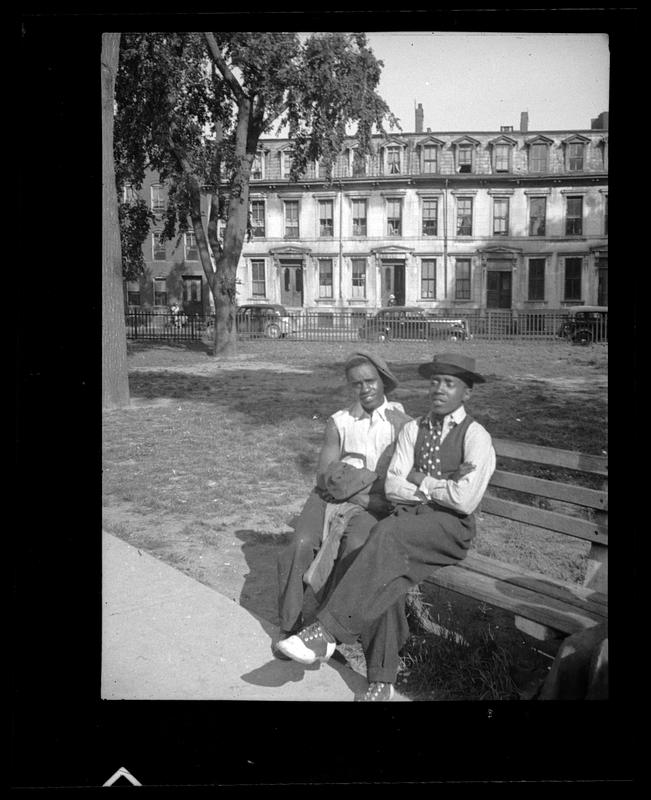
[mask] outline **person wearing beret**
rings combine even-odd
[[[495,454],[490,434],[464,410],[475,384],[486,382],[476,371],[474,359],[455,353],[442,353],[418,368],[419,374],[430,382],[430,412],[406,423],[401,430],[386,476],[385,489],[387,498],[396,505],[393,513],[375,525],[351,565],[318,609],[316,622],[277,644],[279,651],[296,661],[307,664],[328,660],[338,643],[353,643],[360,639],[366,657],[368,690],[354,699],[364,701],[389,701],[393,696],[399,661],[399,652],[409,635],[405,611],[406,593],[438,567],[459,562],[464,559],[475,535],[474,512],[481,500],[495,467]]]
[[[316,484],[299,515],[291,541],[282,551],[278,560],[279,616],[282,640],[302,628],[306,585],[312,586],[318,599],[326,595],[346,571],[354,555],[366,540],[372,527],[392,511],[393,506],[386,501],[384,482],[400,428],[411,418],[405,414],[402,404],[387,399],[386,395],[396,388],[398,381],[382,357],[365,351],[356,351],[347,358],[344,367],[347,382],[353,397],[353,404],[336,412],[328,418],[317,466]],[[336,505],[336,519],[339,536],[332,536],[316,577],[313,569],[306,582],[306,574],[324,542],[324,533],[328,531],[327,524],[334,518],[332,505]],[[369,474],[373,474],[373,483],[349,495],[343,485],[348,481],[354,484]],[[344,478],[344,471],[335,469],[338,461],[348,464],[344,484],[338,485]],[[324,564],[332,567],[324,586]],[[275,655],[283,659],[283,654],[274,648]],[[357,505],[356,513],[352,513],[351,505]],[[333,554],[335,543],[339,549]]]

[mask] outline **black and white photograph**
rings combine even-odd
[[[219,13],[175,18],[149,14],[96,18],[83,48],[97,56],[89,86],[95,141],[71,159],[88,99],[77,109],[56,176],[74,190],[49,193],[64,220],[53,260],[61,263],[56,319],[68,305],[64,334],[48,321],[55,361],[69,361],[81,336],[68,396],[58,398],[46,438],[53,481],[34,515],[56,522],[60,502],[70,523],[55,556],[70,560],[43,603],[48,644],[65,623],[57,672],[83,672],[63,645],[70,638],[92,663],[87,729],[110,744],[77,786],[256,786],[505,780],[631,781],[630,763],[576,760],[560,744],[573,724],[591,731],[623,715],[614,684],[628,669],[615,631],[609,663],[608,486],[609,440],[609,123],[614,85],[609,19],[551,14],[553,24],[441,14],[439,29],[426,30],[417,14],[401,20],[343,13],[312,31],[295,31],[312,17],[237,16],[241,31]],[[524,752],[519,725],[530,725],[538,741],[559,735],[559,760],[544,755],[533,770],[509,756],[460,769],[431,759],[440,731],[477,731],[461,748],[505,730]],[[229,743],[215,764],[176,778],[173,753],[198,739],[207,751],[214,730]],[[56,372],[33,361],[34,330],[24,340],[22,430],[45,380],[57,384]],[[429,756],[405,738],[417,715],[430,728]],[[34,788],[23,756],[15,786]],[[74,461],[72,484],[60,494],[68,456]],[[25,18],[22,36],[35,54],[38,42]],[[16,710],[16,736],[24,748],[27,727]],[[376,746],[384,755],[369,774],[365,764]],[[137,741],[157,754],[138,762]],[[352,728],[365,746],[345,744]],[[74,424],[72,453],[63,442]],[[74,189],[93,180],[94,192]]]

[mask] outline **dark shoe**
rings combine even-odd
[[[276,644],[276,648],[279,652],[295,661],[305,664],[312,664],[318,661],[327,661],[333,654],[336,648],[336,643],[318,621],[303,629],[296,634],[280,641]]]
[[[391,701],[394,695],[394,689],[393,684],[385,682],[371,682],[366,692],[355,697],[355,701],[382,701],[386,702]]]

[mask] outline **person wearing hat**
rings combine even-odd
[[[367,664],[368,690],[356,700],[383,701],[392,699],[399,661],[399,652],[409,635],[404,606],[407,592],[440,566],[456,563],[465,558],[475,533],[474,512],[482,498],[495,467],[495,455],[490,434],[464,410],[475,384],[484,382],[484,378],[476,372],[474,359],[455,353],[442,353],[418,368],[419,374],[430,381],[430,410],[428,414],[408,422],[402,427],[387,473],[385,488],[387,498],[396,504],[394,512],[375,526],[349,568],[317,611],[315,623],[277,644],[279,651],[296,661],[307,664],[330,658],[338,642],[352,643],[361,638]]]
[[[354,554],[363,544],[373,526],[394,508],[387,502],[384,492],[384,481],[400,428],[411,418],[405,414],[402,404],[387,399],[386,395],[398,386],[398,381],[382,357],[365,351],[358,351],[349,355],[343,367],[354,402],[348,407],[337,411],[327,420],[323,444],[318,458],[316,484],[299,515],[291,541],[278,558],[279,614],[282,639],[302,628],[306,583],[313,587],[318,598],[324,596],[346,571]],[[314,570],[307,572],[321,547],[331,521],[336,521],[339,536],[329,536],[327,551],[315,579]],[[335,560],[324,586],[324,562],[329,568]],[[365,480],[370,475],[374,476],[372,482]],[[357,507],[354,514],[350,504]]]

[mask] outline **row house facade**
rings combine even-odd
[[[434,132],[422,129],[423,111],[418,105],[415,132],[375,137],[375,155],[361,157],[351,139],[335,162],[332,179],[328,181],[322,164],[311,164],[298,181],[290,182],[291,142],[285,139],[262,139],[253,167],[250,189],[252,239],[244,245],[238,270],[238,302],[281,303],[291,310],[314,309],[327,313],[356,310],[369,311],[385,305],[392,293],[398,304],[459,311],[465,309],[540,310],[583,304],[608,304],[608,114],[602,112],[585,131],[529,131],[527,113],[522,114],[518,131],[509,126],[490,132]],[[187,311],[209,310],[209,300],[192,233],[177,244],[159,242],[155,229],[146,248],[147,273],[139,285],[130,287],[130,303],[157,306],[180,300]],[[147,186],[153,207],[164,207],[164,188],[155,183]]]

